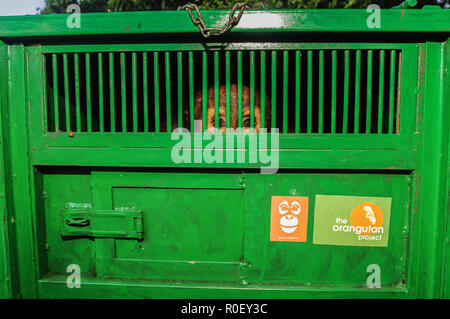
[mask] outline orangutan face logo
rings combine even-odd
[[[286,199],[279,204],[278,210],[281,216],[280,221],[280,225],[283,232],[288,234],[292,233],[297,229],[299,222],[297,217],[301,211],[301,206],[298,201],[294,200],[289,204]]]

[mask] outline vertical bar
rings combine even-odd
[[[214,51],[214,111],[215,109],[214,116],[215,114],[214,121],[214,126],[217,130],[218,129],[220,125],[220,115],[219,104],[220,100],[219,83],[219,51]]]
[[[143,52],[142,60],[143,70],[143,107],[144,127],[144,132],[148,132],[149,128],[149,124],[148,105],[148,57],[147,52]]]
[[[350,61],[350,54],[349,50],[345,50],[344,65],[344,89],[343,110],[343,133],[348,133],[348,118],[349,98],[349,83]]]
[[[102,53],[98,53],[98,75],[99,95],[99,130],[100,132],[104,132],[104,98],[103,93],[104,95],[103,78],[103,55]]]
[[[63,61],[64,77],[64,81],[65,101],[65,109],[66,127],[66,131],[71,131],[70,104],[69,93],[69,89],[68,68],[68,56],[67,54],[63,54]]]
[[[154,96],[155,118],[155,132],[160,132],[160,99],[159,78],[159,56],[158,52],[154,52],[153,58],[154,58]]]
[[[366,110],[366,133],[369,134],[371,133],[372,101],[372,84],[373,62],[373,51],[369,49],[368,53],[367,60],[367,94],[366,105],[367,103]]]
[[[166,50],[165,55],[165,77],[166,97],[166,115],[167,113],[166,119],[167,117],[166,126],[166,131],[169,132],[171,131],[171,94],[170,63],[170,52]]]
[[[80,99],[80,85],[79,58],[79,54],[75,53],[74,56],[74,64],[75,84],[75,95],[76,115],[76,131],[79,132],[81,131],[81,120]]]
[[[231,80],[231,68],[230,55],[230,51],[226,51],[225,53],[226,79],[226,126],[227,132],[229,128],[230,130],[231,124],[231,91],[230,93],[231,88],[230,84]]]
[[[359,133],[359,124],[360,102],[360,87],[361,65],[361,50],[357,50],[356,52],[356,56],[355,77],[355,99],[354,120],[354,132],[355,134]]]
[[[332,54],[332,94],[331,115],[331,133],[334,134],[336,133],[336,121],[337,95],[337,51],[333,49]]]
[[[183,60],[182,52],[180,51],[178,52],[177,53],[177,64],[178,86],[177,84],[178,92],[177,97],[178,105],[177,112],[178,110],[177,116],[178,128],[182,128],[183,126],[183,109],[182,111],[183,105],[183,65],[182,58]]]
[[[190,132],[194,132],[195,128],[194,123],[195,120],[194,115],[194,55],[192,51],[190,51],[189,54],[189,106],[190,112],[189,110],[190,118],[189,122],[190,124]]]
[[[133,51],[132,56],[132,99],[133,111],[133,115],[132,120],[133,118],[133,132],[137,132],[138,130],[138,117],[137,96],[137,53]]]
[[[393,133],[399,133],[400,131],[400,103],[401,95],[401,91],[398,86],[397,88],[396,92],[397,94],[397,105],[395,113],[396,113],[395,117],[396,121],[394,131]],[[398,85],[401,83],[402,67],[402,60],[403,52],[401,51],[399,52],[398,61],[398,68],[397,81]]]
[[[87,130],[88,132],[92,132],[92,115],[91,104],[92,106],[91,99],[91,81],[90,60],[90,53],[86,53],[85,56],[86,81],[86,102]]]
[[[59,108],[59,99],[58,76],[57,56],[56,54],[52,54],[52,60],[53,80],[53,96],[54,110],[55,128],[55,132],[58,132],[60,129]]]
[[[243,98],[242,94],[243,88],[243,79],[242,58],[242,51],[238,51],[237,54],[238,74],[238,80],[237,78],[238,86],[238,126],[236,126],[240,129],[242,128],[243,112]]]
[[[45,109],[44,116],[45,114],[44,125],[44,130],[45,132],[49,132],[49,125],[53,114],[49,114],[49,110],[48,91],[47,66],[48,66],[47,62],[47,58],[46,55],[41,55],[42,63],[43,67],[42,70],[42,85],[43,103],[44,107],[45,105]],[[0,172],[1,170],[1,163],[0,165]],[[54,119],[52,122],[55,123]],[[0,128],[1,130],[1,126],[0,124]],[[0,202],[2,201],[0,198]],[[0,226],[1,230],[2,226]],[[0,245],[1,247],[1,242]],[[0,263],[1,265],[1,260]]]
[[[382,133],[383,120],[383,116],[384,84],[384,78],[385,56],[385,50],[381,50],[380,53],[379,75],[379,87],[378,108],[378,118],[377,133],[380,134]]]
[[[261,59],[260,64],[261,62],[260,69],[260,78],[261,76],[260,83],[260,93],[261,103],[260,101],[261,109],[261,128],[265,128],[266,126],[265,114],[266,106],[266,92],[265,88],[266,82],[266,53],[265,51],[261,51]]]
[[[253,51],[250,51],[250,128],[252,132],[255,127],[255,51],[251,50]]]
[[[126,95],[126,72],[125,57],[125,53],[121,51],[120,55],[121,83],[121,101],[122,113],[121,111],[122,119],[122,132],[127,132],[127,116]]]
[[[313,69],[313,52],[310,50],[308,50],[308,67],[307,74],[308,78],[307,101],[307,133],[311,133],[312,131],[312,91],[313,73],[312,75]]]
[[[289,68],[288,61],[288,52],[286,49],[283,53],[283,133],[287,133],[288,131],[288,73],[288,66]]]
[[[109,53],[109,72],[110,92],[110,118],[111,132],[115,132],[116,131],[115,118],[115,84],[114,57],[114,53],[110,52],[112,53]]]
[[[296,50],[295,55],[295,83],[296,87],[295,94],[295,133],[300,133],[300,100],[301,78],[301,51]]]
[[[202,111],[202,129],[203,131],[207,130],[207,113],[208,93],[208,76],[207,69],[208,61],[207,52],[203,50],[202,59]]]
[[[319,94],[318,99],[319,97],[318,104],[318,133],[323,133],[323,125],[324,119],[323,115],[324,115],[323,111],[324,107],[324,51],[320,49],[319,54]]]
[[[276,92],[277,86],[276,88],[277,82],[277,51],[272,51],[272,55],[271,74],[272,81],[271,92],[271,122],[271,128],[276,128],[276,102],[277,96]]]
[[[393,133],[394,110],[395,92],[395,81],[396,59],[396,54],[395,50],[391,50],[390,55],[390,73],[389,82],[390,86],[389,93],[389,112],[388,129],[388,133],[391,134]]]

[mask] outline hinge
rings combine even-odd
[[[70,208],[61,210],[61,237],[89,237],[112,238],[123,238],[143,240],[143,216],[142,212],[134,209],[106,210],[96,210],[92,208]]]

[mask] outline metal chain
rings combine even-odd
[[[220,28],[207,27],[203,20],[203,18],[197,5],[195,4],[189,3],[185,5],[180,9],[187,10],[191,18],[193,23],[197,26],[204,37],[207,38],[213,35],[222,35],[239,22],[243,14],[245,9],[249,9],[249,6],[244,2],[239,2],[234,4],[229,15],[228,21]],[[194,10],[197,14],[197,18],[194,17]],[[235,17],[235,14],[238,9],[239,11]]]

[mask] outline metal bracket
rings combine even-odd
[[[136,239],[140,241],[143,240],[143,216],[142,211],[138,211],[134,209],[110,210],[95,210],[91,208],[71,208],[61,210],[61,237],[79,237],[120,238]]]

